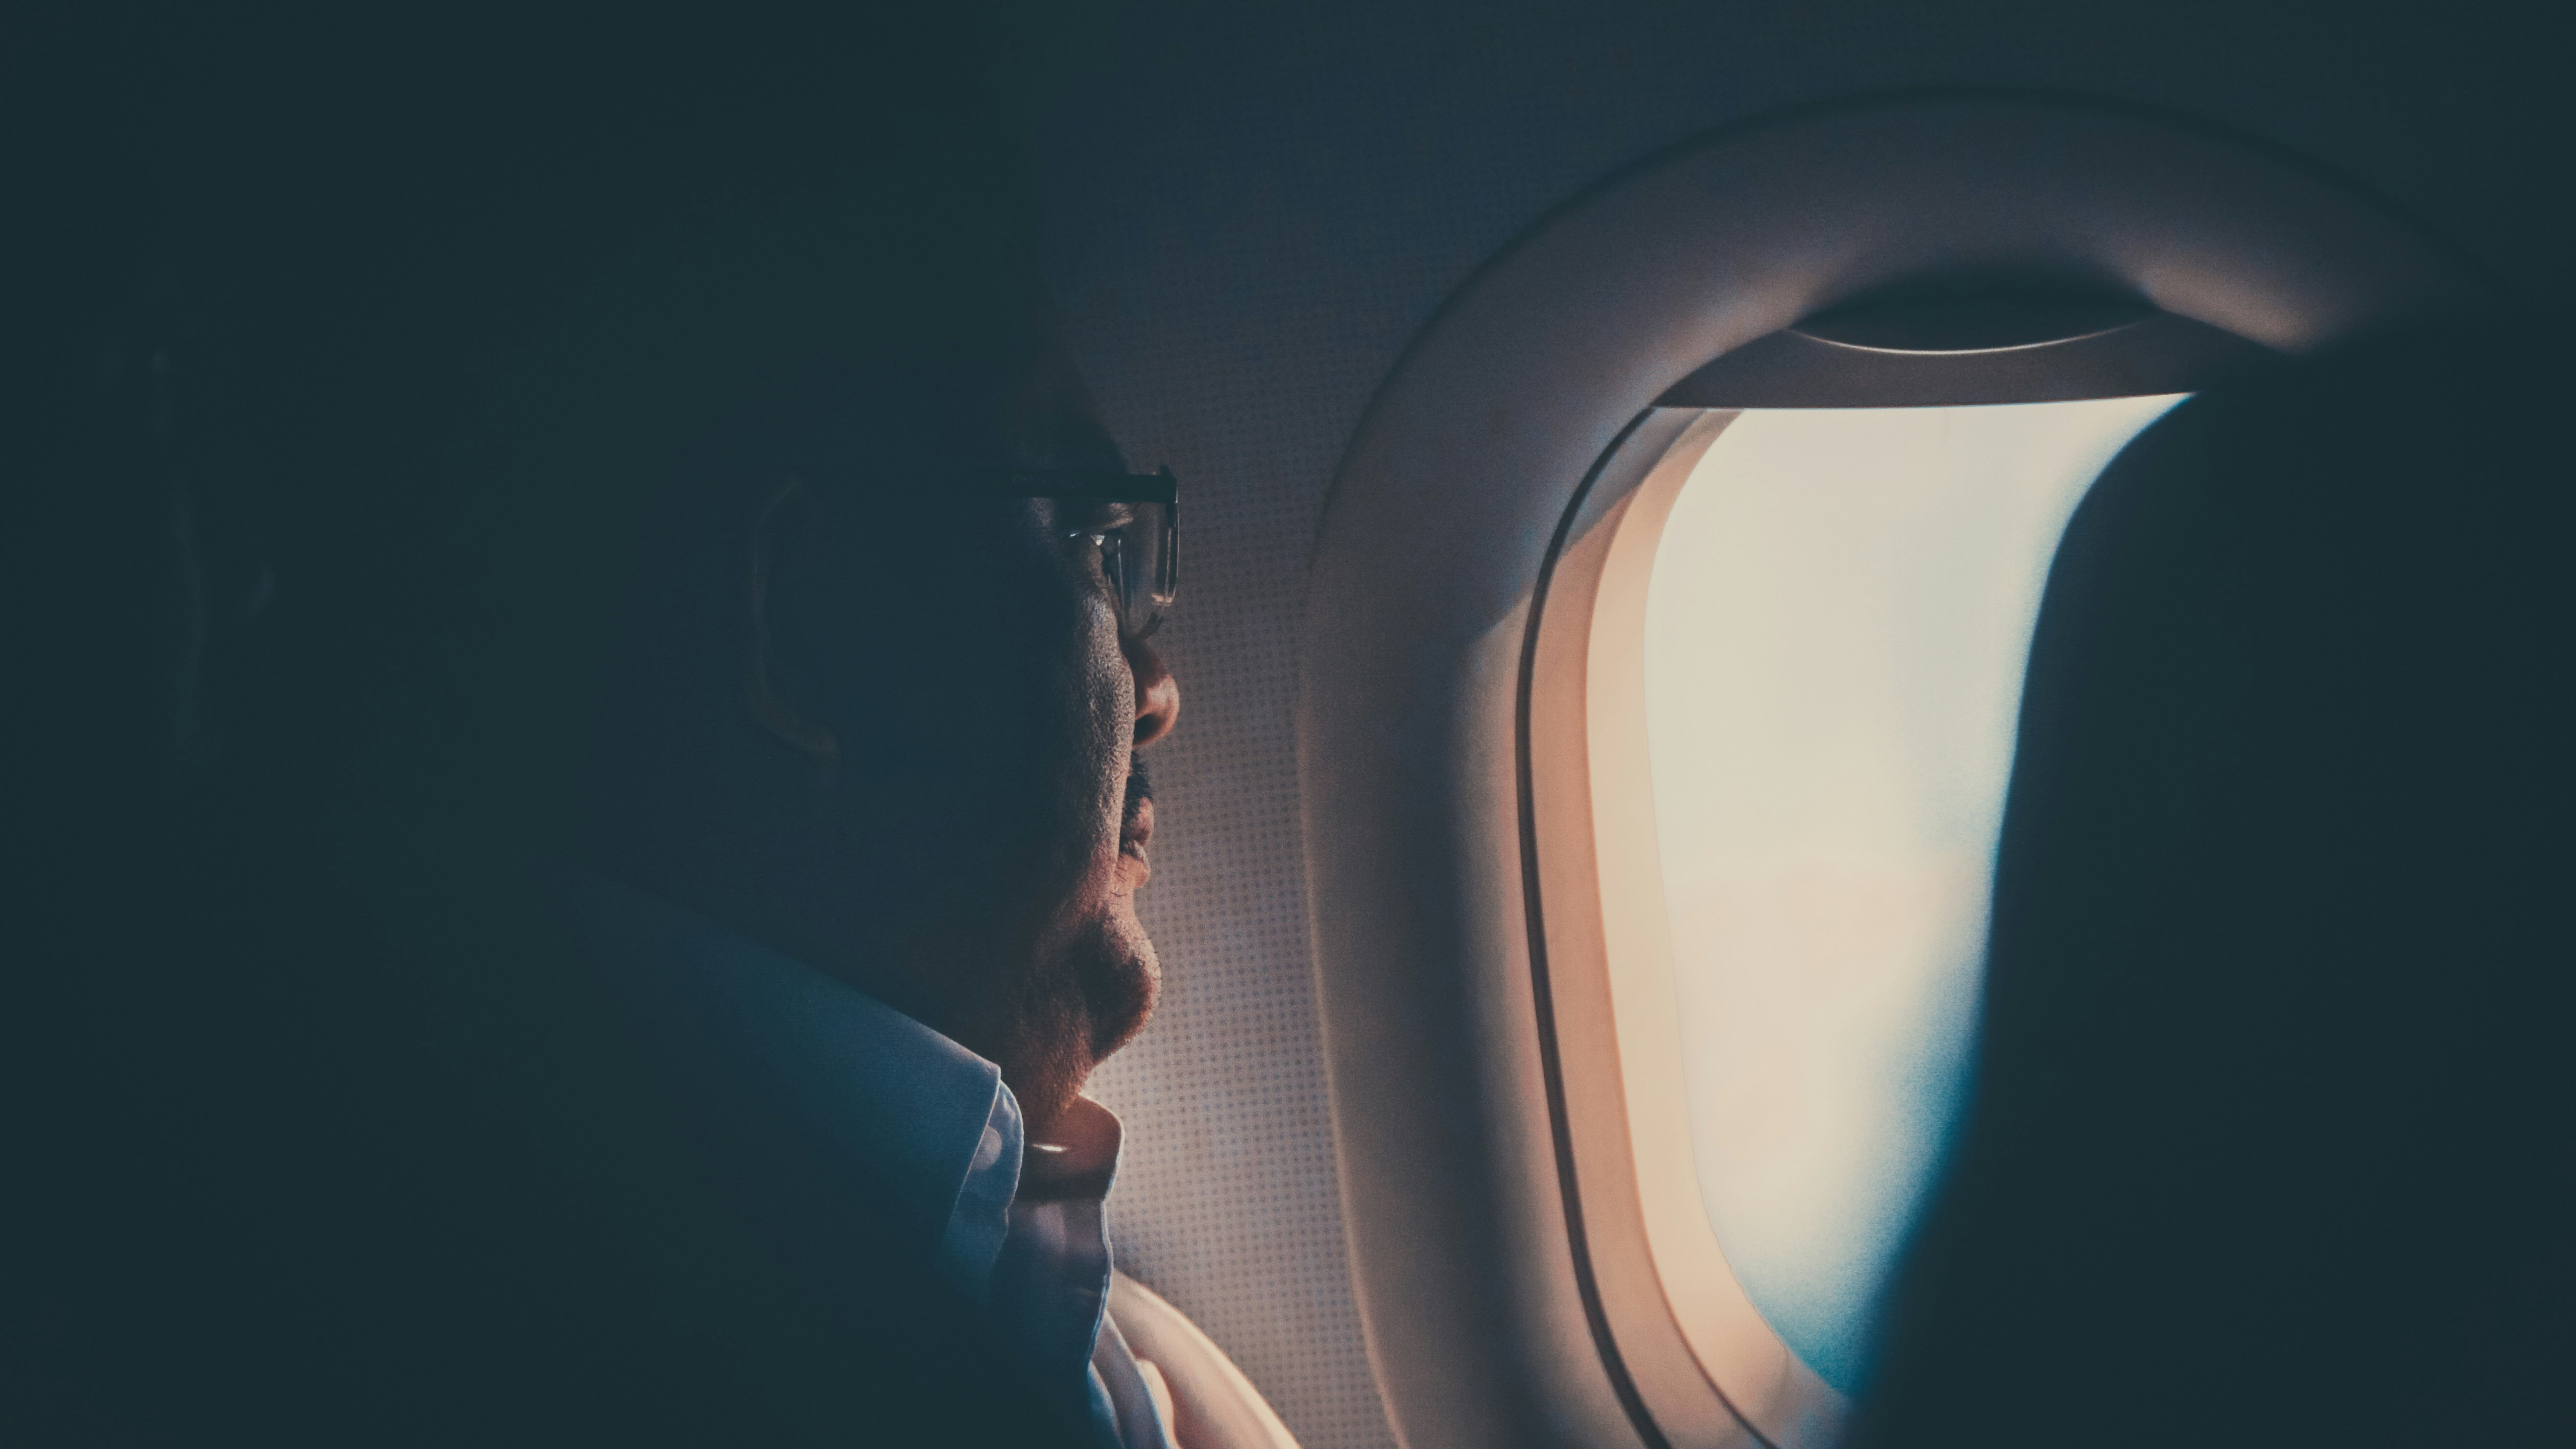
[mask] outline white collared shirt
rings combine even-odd
[[[719,1048],[797,1130],[893,1206],[895,1219],[915,1231],[940,1275],[985,1312],[998,1333],[1042,1384],[1084,1407],[1106,1449],[1171,1449],[1170,1428],[1106,1308],[1113,1262],[1104,1213],[1123,1138],[1118,1118],[1087,1098],[1077,1099],[1056,1132],[1063,1142],[1028,1144],[1018,1104],[995,1064],[846,983],[685,910],[623,886],[605,882],[599,897],[631,926],[646,924],[663,966]]]

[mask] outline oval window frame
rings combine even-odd
[[[1700,411],[1654,405],[1729,357],[1839,304],[1928,277],[2007,275],[2122,290],[2185,322],[2292,355],[2382,326],[2483,312],[2500,299],[2482,271],[2432,232],[2353,184],[2278,149],[2170,115],[2061,97],[1921,92],[1799,111],[1698,138],[1608,181],[1545,219],[1488,264],[1437,313],[1378,392],[1336,476],[1320,528],[1304,622],[1298,719],[1311,929],[1352,1272],[1379,1389],[1406,1445],[1809,1445],[1831,1438],[1838,1412],[1809,1395],[1758,1393],[1761,1356],[1709,1366],[1667,1298],[1639,1201],[1614,1014],[1603,968],[1578,969],[1562,939],[1581,909],[1585,842],[1560,825],[1583,764],[1548,757],[1546,586],[1567,546],[1666,467]],[[1810,405],[1850,405],[1819,383]]]

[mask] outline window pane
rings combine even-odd
[[[1874,1306],[1942,1153],[1962,1098],[1980,974],[1992,864],[2027,647],[2045,573],[2068,514],[2113,454],[2176,397],[1986,407],[1746,412],[1719,437],[1676,500],[1649,579],[1645,649],[1647,730],[1697,1170],[1710,1225],[1754,1303],[1810,1367],[1847,1394],[1860,1387]]]

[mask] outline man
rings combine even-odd
[[[1178,715],[1178,688],[1148,641],[1171,597],[1169,478],[1129,476],[1061,353],[1045,335],[1034,289],[1006,278],[987,316],[954,310],[801,368],[700,445],[593,732],[575,917],[668,984],[732,1069],[889,1220],[888,1251],[917,1254],[997,1332],[1006,1363],[1129,1449],[1166,1442],[1155,1370],[1135,1362],[1104,1313],[1111,1263],[1102,1210],[1119,1151],[1120,1124],[1079,1092],[1092,1069],[1140,1030],[1154,1004],[1159,966],[1133,905],[1147,878],[1154,809],[1137,753],[1168,734]]]
[[[75,1351],[105,1369],[90,1421],[275,1441],[1158,1442],[1150,1378],[1100,1325],[1109,1254],[1100,1221],[1117,1129],[1079,1087],[1150,1012],[1157,966],[1132,911],[1152,818],[1133,753],[1170,729],[1178,698],[1146,640],[1168,595],[1168,480],[1129,478],[1045,329],[1025,184],[978,132],[963,66],[867,14],[782,37],[634,36],[608,61],[586,24],[489,33],[466,21],[313,64],[296,47],[233,40],[180,71],[255,106],[158,98],[160,153],[250,282],[229,365],[191,372],[217,470],[258,502],[278,581],[257,633],[213,671],[228,759],[262,817],[291,797],[292,848],[257,849],[229,810],[167,870],[207,868],[202,911],[84,957],[82,1051],[51,1051],[178,1123],[150,1162],[225,1158],[216,1217],[160,1190],[127,1194],[145,1226],[88,1233],[108,1262],[121,1242],[177,1243],[175,1278],[144,1274]],[[137,1051],[116,1008],[138,964],[193,989],[141,993],[157,1032]],[[133,1143],[60,1114],[69,1162]],[[238,1312],[234,1280],[292,1283],[277,1315]],[[292,83],[245,84],[246,55],[297,55]],[[54,1224],[116,1194],[76,1178]],[[128,1325],[187,1325],[137,1356]],[[479,575],[461,584],[420,566],[461,554]],[[239,1403],[209,1415],[193,1397],[202,1378]],[[245,1169],[227,1134],[239,1125],[267,1154]],[[59,1298],[99,1297],[66,1271]]]
[[[1140,1448],[1169,1442],[1156,1370],[1136,1362],[1104,1311],[1112,1264],[1102,1211],[1121,1130],[1080,1088],[1151,1014],[1159,966],[1135,912],[1154,816],[1138,756],[1175,724],[1178,688],[1148,641],[1173,599],[1174,484],[1128,471],[1050,330],[1025,202],[946,143],[880,154],[857,177],[657,230],[576,295],[542,336],[499,365],[492,404],[455,447],[450,534],[482,566],[436,668],[397,696],[361,771],[347,864],[402,947],[431,962],[470,1068],[521,1120],[677,1337],[705,1342],[790,1440],[1045,1440]]]
[[[256,306],[220,339],[241,361],[204,372],[217,468],[258,502],[279,562],[274,604],[213,680],[244,804],[294,838],[271,849],[228,803],[166,863],[190,910],[157,910],[159,879],[120,893],[55,972],[81,1011],[28,1012],[53,1049],[12,1057],[35,1105],[97,1077],[156,1138],[48,1109],[73,1175],[43,1201],[44,1294],[13,1293],[7,1382],[47,1384],[49,1428],[10,1411],[14,1439],[323,1442],[1162,1443],[1152,1379],[1102,1321],[1110,1258],[1101,1219],[1118,1128],[1079,1088],[1150,1013],[1158,968],[1133,911],[1152,815],[1133,754],[1171,728],[1178,695],[1146,640],[1169,597],[1169,480],[1129,477],[1046,329],[1025,186],[953,109],[842,110],[848,45],[676,105],[684,55],[617,107],[557,105],[557,69],[500,46],[544,82],[518,110],[469,87],[452,123],[411,128],[281,104],[281,133],[331,149],[259,224]],[[454,87],[383,107],[435,119]],[[425,565],[461,553],[475,577],[444,581]],[[270,144],[204,148],[274,164]]]

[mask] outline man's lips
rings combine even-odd
[[[1137,798],[1130,807],[1121,831],[1120,849],[1123,856],[1131,857],[1150,872],[1150,863],[1146,848],[1154,829],[1155,817],[1154,805],[1150,798]],[[1141,878],[1135,884],[1142,886]]]

